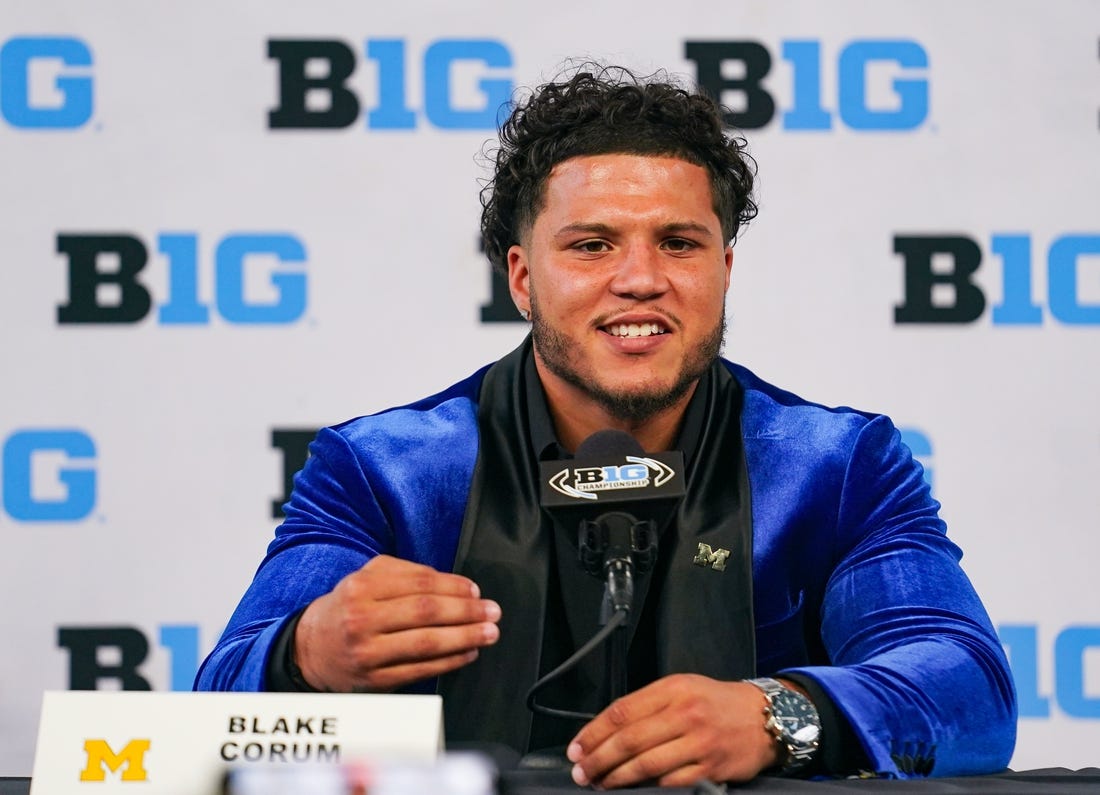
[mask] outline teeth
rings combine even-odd
[[[635,324],[621,324],[613,325],[608,328],[609,332],[613,335],[623,337],[644,337],[664,333],[663,327],[656,323]]]

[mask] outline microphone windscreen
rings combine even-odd
[[[630,434],[620,430],[606,429],[595,432],[581,442],[576,452],[576,459],[599,459],[630,455],[635,456],[644,456],[645,452],[639,442]]]

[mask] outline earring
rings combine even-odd
[[[525,309],[518,309],[521,315],[525,321],[530,321],[530,311]]]

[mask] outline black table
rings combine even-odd
[[[761,777],[747,784],[728,787],[729,792],[797,793],[807,795],[844,792],[859,795],[866,793],[991,793],[995,795],[1033,795],[1037,793],[1100,793],[1100,768],[1087,768],[1075,771],[1064,768],[1049,768],[984,776],[914,780],[887,780],[883,779],[807,781]],[[555,795],[591,791],[574,785],[566,770],[511,770],[501,774],[500,795]],[[706,790],[687,788],[665,789],[647,787],[623,791],[635,795],[706,795]],[[0,795],[27,795],[30,788],[30,778],[0,778]]]
[[[859,795],[866,793],[988,793],[995,795],[1033,795],[1037,793],[1100,793],[1100,768],[1088,768],[1073,772],[1062,767],[983,776],[912,780],[895,780],[879,779],[807,781],[762,776],[747,784],[728,786],[728,792],[802,793],[806,795],[836,793]],[[560,795],[564,793],[591,791],[574,785],[566,771],[513,771],[502,774],[501,795]],[[686,788],[666,789],[652,787],[626,790],[633,795],[705,795],[706,790]]]

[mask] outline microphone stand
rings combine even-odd
[[[633,562],[628,558],[614,558],[606,565],[607,577],[600,623],[604,627],[619,610],[625,611],[627,618],[612,633],[608,640],[607,655],[607,682],[610,701],[614,701],[628,692],[628,661],[630,625],[629,616],[633,601]]]
[[[603,573],[606,579],[600,618],[600,626],[605,626],[616,613],[623,612],[625,619],[612,633],[608,640],[607,659],[607,682],[611,702],[628,693],[628,661],[630,630],[630,614],[633,610],[634,592],[634,573],[636,562],[640,571],[647,570],[656,552],[656,535],[650,522],[640,522],[629,514],[621,512],[609,512],[596,521],[603,562]],[[593,533],[589,532],[587,540],[591,541]]]
[[[625,512],[610,512],[600,516],[596,521],[581,520],[578,531],[579,564],[591,575],[604,578],[605,586],[600,615],[601,629],[569,658],[537,681],[527,693],[526,703],[529,709],[538,714],[570,719],[591,720],[596,715],[542,706],[535,701],[537,693],[573,667],[602,644],[607,644],[606,684],[612,701],[626,694],[628,689],[629,620],[634,598],[634,572],[645,573],[655,564],[658,549],[656,523],[652,520],[639,520]]]

